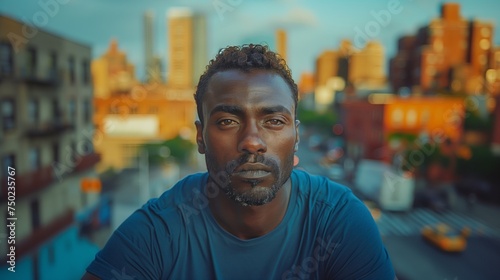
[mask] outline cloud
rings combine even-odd
[[[315,14],[311,11],[301,7],[294,7],[290,9],[289,8],[288,12],[280,17],[275,18],[271,20],[271,26],[275,26],[279,28],[285,28],[310,27],[314,27],[318,26],[318,20]]]

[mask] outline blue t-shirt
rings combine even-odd
[[[282,222],[269,233],[254,239],[243,240],[227,232],[217,223],[208,206],[208,197],[212,197],[217,190],[206,188],[208,172],[191,175],[178,182],[174,187],[157,199],[153,199],[131,215],[115,232],[87,269],[88,272],[104,279],[313,279],[394,279],[395,275],[390,259],[382,242],[376,225],[365,205],[346,187],[333,182],[324,177],[311,175],[303,171],[294,170],[291,175],[292,189],[288,207]]]

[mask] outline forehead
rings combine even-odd
[[[204,98],[203,103],[204,112],[209,112],[211,108],[221,104],[233,104],[242,105],[261,104],[263,105],[276,103],[280,105],[284,106],[293,112],[295,105],[292,91],[286,81],[279,74],[266,70],[254,70],[249,72],[245,72],[238,70],[227,70],[216,73],[210,78]]]

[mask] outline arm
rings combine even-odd
[[[164,269],[169,269],[163,265],[163,258],[165,252],[160,252],[160,248],[169,248],[170,238],[161,228],[156,225],[153,216],[147,209],[143,208],[133,213],[112,235],[102,250],[97,253],[95,259],[87,268],[87,272],[82,279],[160,279]]]

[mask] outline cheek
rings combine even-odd
[[[235,144],[234,136],[227,137],[229,136],[225,135],[215,134],[211,134],[206,136],[205,138],[207,150],[208,149],[212,150],[212,152],[220,153],[224,154],[230,151],[231,149]]]
[[[274,151],[279,151],[280,154],[285,154],[294,153],[295,143],[295,135],[294,131],[290,131],[283,135],[279,135],[278,137],[274,137],[269,141],[268,142],[268,146],[272,145]]]

